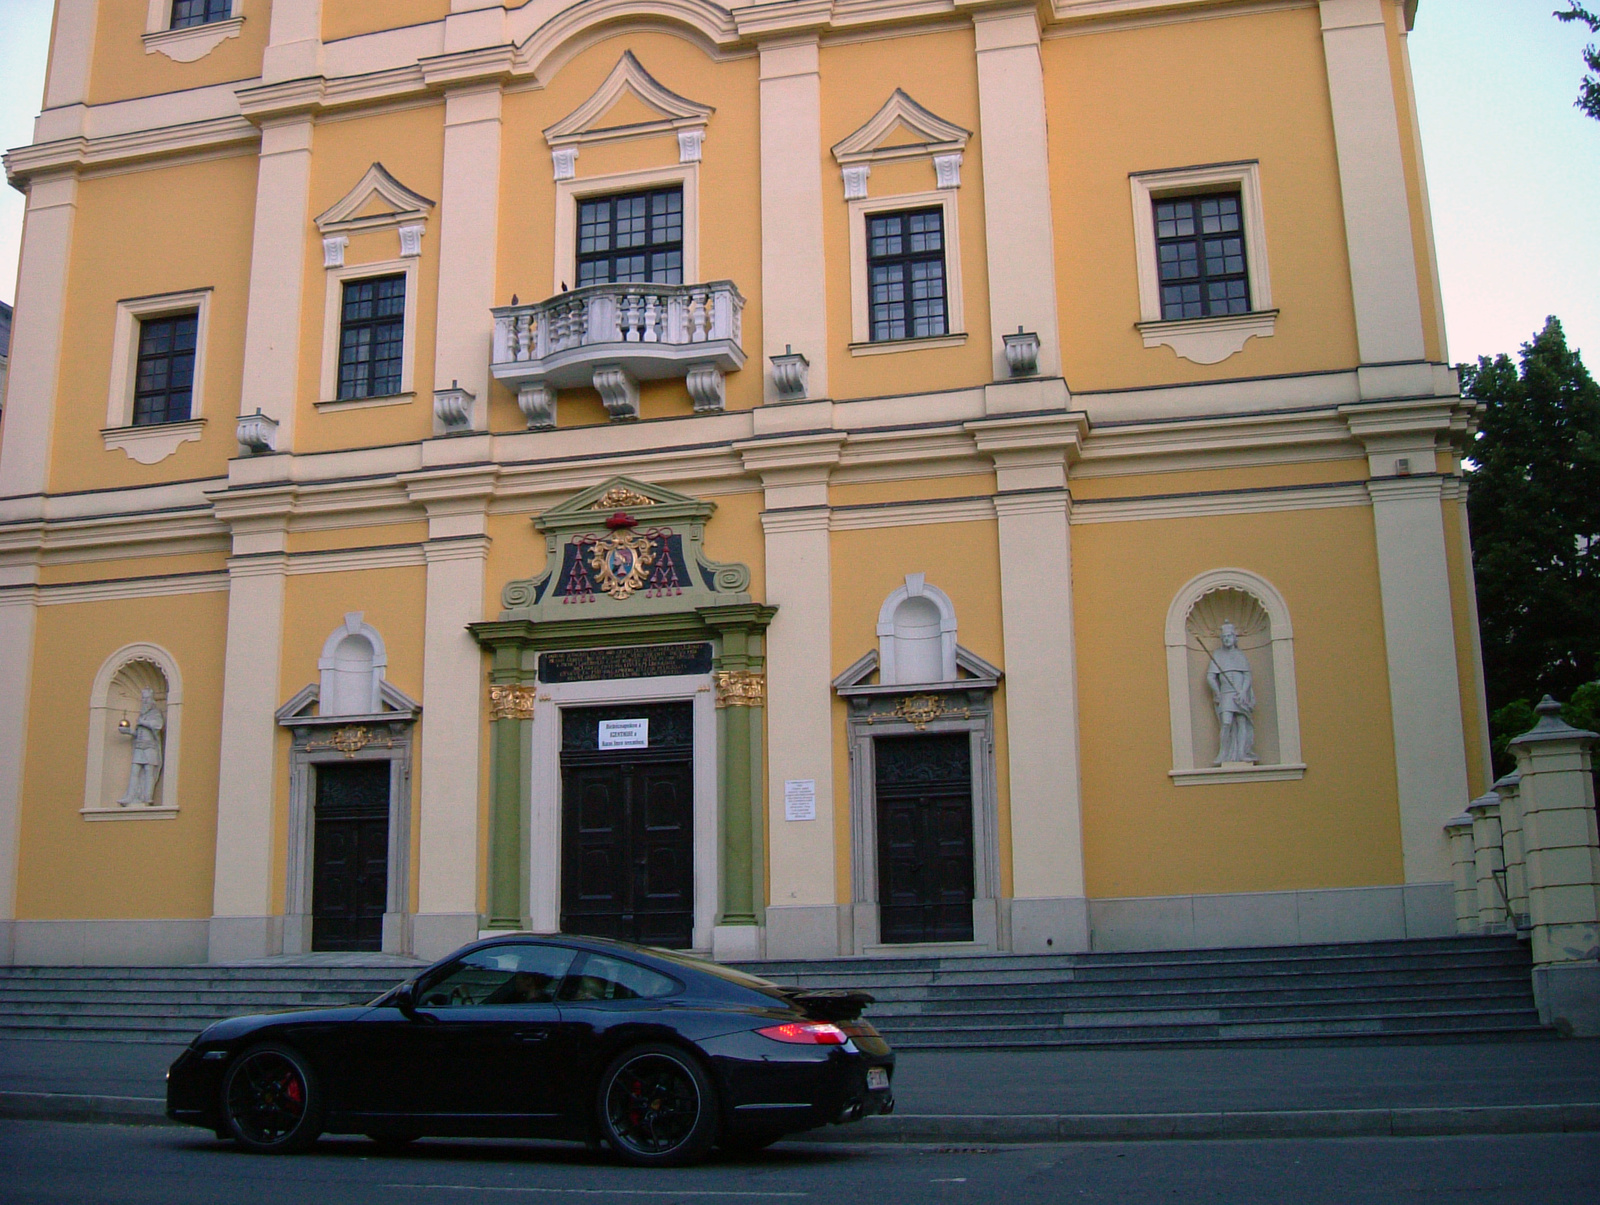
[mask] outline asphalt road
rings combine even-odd
[[[427,1141],[400,1155],[384,1155],[363,1139],[326,1139],[309,1155],[279,1159],[247,1156],[197,1130],[0,1121],[0,1201],[10,1205],[211,1205],[321,1201],[349,1205],[504,1205],[509,1202],[606,1201],[626,1205],[782,1205],[805,1202],[875,1205],[1038,1205],[1062,1203],[1227,1202],[1231,1205],[1349,1205],[1470,1201],[1475,1205],[1591,1205],[1600,1198],[1600,1134],[1469,1137],[1465,1138],[1080,1144],[1024,1147],[890,1148],[782,1144],[760,1155],[682,1170],[644,1171],[619,1167],[581,1147],[554,1144]]]

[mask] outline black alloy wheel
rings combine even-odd
[[[271,1154],[299,1152],[313,1144],[322,1130],[322,1101],[320,1088],[301,1054],[282,1045],[263,1045],[245,1051],[230,1068],[222,1086],[222,1109],[226,1130],[242,1147],[256,1153]]]
[[[643,1166],[671,1166],[687,1164],[703,1158],[716,1140],[718,1115],[713,1084],[696,1059],[679,1049],[665,1044],[634,1047],[617,1056],[601,1078],[598,1098],[600,1129],[617,1156],[626,1163]]]

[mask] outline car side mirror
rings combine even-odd
[[[407,982],[397,988],[394,997],[394,1003],[405,1017],[414,1019],[417,1015],[415,996],[415,983]]]

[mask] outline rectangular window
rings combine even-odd
[[[919,210],[868,216],[868,274],[871,341],[876,342],[946,335],[948,331],[942,208]]]
[[[1240,198],[1239,193],[1222,193],[1197,196],[1162,198],[1153,200],[1159,275],[1162,320],[1169,320],[1249,313],[1251,306]]]
[[[402,274],[344,282],[343,286],[337,396],[340,400],[394,395],[401,391],[404,332],[406,277]]]
[[[683,284],[683,198],[681,185],[613,196],[578,201],[577,285],[628,282]]]
[[[197,341],[198,313],[189,313],[140,320],[132,426],[185,422],[191,417]]]
[[[174,29],[196,26],[228,20],[232,17],[233,0],[173,0],[171,23],[170,27]]]

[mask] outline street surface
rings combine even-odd
[[[718,1160],[695,1169],[645,1171],[614,1166],[605,1156],[571,1145],[429,1140],[400,1155],[384,1155],[365,1139],[325,1139],[307,1156],[278,1158],[243,1155],[200,1130],[0,1121],[0,1201],[8,1205],[277,1205],[299,1201],[362,1205],[499,1205],[514,1202],[604,1201],[627,1205],[776,1205],[811,1202],[821,1205],[1023,1205],[1227,1202],[1232,1205],[1349,1205],[1444,1202],[1478,1205],[1591,1205],[1600,1200],[1600,1134],[1403,1139],[1069,1144],[1025,1147],[848,1147],[789,1143],[750,1158]]]

